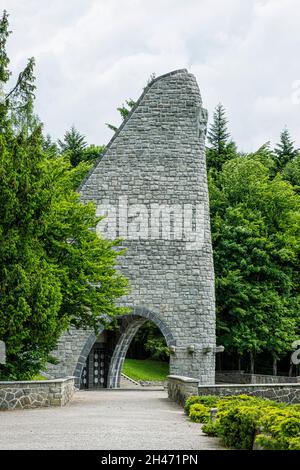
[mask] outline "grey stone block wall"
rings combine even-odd
[[[185,402],[188,397],[198,395],[198,390],[199,380],[195,378],[181,376],[177,376],[168,376],[168,397],[173,401],[183,406],[184,406]]]
[[[262,374],[255,374],[241,373],[237,371],[226,371],[222,372],[216,372],[216,384],[222,383],[229,384],[253,384],[282,383],[296,383],[299,381],[297,377],[277,376]]]
[[[151,204],[170,206],[177,205],[183,208],[190,205],[203,207],[203,217],[199,242],[203,233],[203,241],[197,249],[187,244],[187,240],[176,235],[176,228],[181,222],[181,216],[174,216],[173,235],[167,235],[162,228],[158,227],[159,238],[142,238],[133,240],[125,236],[123,244],[127,249],[126,256],[121,258],[119,268],[131,282],[131,293],[121,300],[122,304],[132,308],[132,315],[148,318],[150,313],[159,327],[171,333],[166,339],[173,344],[175,351],[171,356],[170,369],[171,374],[195,376],[204,384],[214,384],[215,358],[215,313],[214,280],[205,158],[205,137],[207,114],[203,108],[200,93],[195,77],[184,70],[179,70],[156,79],[144,92],[135,107],[110,142],[103,157],[90,173],[80,189],[82,202],[92,201],[98,206],[117,206],[117,235],[123,236],[118,230],[125,219],[123,202],[119,211],[120,197],[130,207],[135,204],[142,204],[151,214]],[[56,354],[61,360],[61,366],[48,368],[53,376],[74,372],[78,379],[88,347],[93,337],[91,332],[72,332],[65,335],[60,342]],[[120,350],[115,363],[111,364],[111,375],[117,375],[130,338],[129,334]],[[151,236],[157,228],[147,216]],[[167,225],[169,215],[162,214],[162,221]],[[126,227],[135,221],[133,216]]]
[[[198,386],[198,395],[219,395],[223,396],[230,395],[237,395],[244,394],[252,396],[264,398],[289,404],[296,403],[300,403],[300,385],[295,383],[279,384],[268,384],[230,385],[226,384],[222,385],[208,386]]]
[[[215,395],[220,396],[239,395],[243,394],[272,400],[284,403],[291,404],[300,403],[300,384],[291,383],[281,384],[283,383],[271,384],[230,384],[206,386],[207,385],[199,385],[197,379],[177,376],[168,376],[168,395],[170,399],[182,405],[183,405],[188,397],[194,395]]]
[[[52,406],[65,406],[71,399],[74,393],[74,377],[68,377],[63,379],[44,381],[31,381],[9,382],[0,382],[0,410],[28,409]]]
[[[51,378],[57,378],[74,375],[76,379],[76,386],[79,386],[81,372],[87,357],[93,345],[96,340],[96,336],[93,330],[78,329],[72,328],[63,335],[60,339],[56,350],[51,353],[60,362],[57,364],[47,364],[47,370],[42,373]]]

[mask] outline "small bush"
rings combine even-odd
[[[269,435],[262,434],[258,434],[255,439],[255,444],[258,444],[262,449],[267,450],[281,450],[281,449],[276,439],[273,437]]]
[[[289,445],[288,450],[300,450],[300,437],[295,437],[297,438],[291,438],[289,441]]]
[[[194,422],[203,423],[207,422],[210,416],[210,408],[202,404],[198,403],[191,405],[189,412],[189,416],[192,421]]]
[[[192,396],[187,399],[185,404],[184,409],[187,415],[189,416],[190,412],[190,407],[195,404],[201,404],[210,409],[216,406],[219,400],[219,396],[208,395],[206,396]]]
[[[218,427],[218,422],[214,421],[214,423],[210,418],[202,427],[202,431],[206,434],[212,437],[218,437],[220,433]]]
[[[300,450],[300,405],[288,405],[261,398],[244,395],[237,396],[215,397],[214,396],[204,397],[191,397],[187,400],[185,408],[193,421],[205,424],[201,427],[205,433],[211,436],[221,437],[225,445],[228,447],[239,449],[252,449],[254,441],[264,449],[269,450]],[[210,411],[211,407],[217,407],[217,411],[215,421],[210,420]]]
[[[273,408],[267,409],[260,419],[259,424],[262,434],[258,435],[256,439],[257,443],[267,450],[277,449],[278,450],[286,450],[297,447],[300,436],[300,412],[297,407],[291,406],[286,406],[283,408]],[[268,439],[265,438],[264,434],[268,434]]]
[[[254,406],[235,406],[220,414],[218,426],[219,430],[219,435],[227,447],[232,447],[238,449],[242,449],[251,450],[253,446],[257,423],[260,417],[262,410]]]

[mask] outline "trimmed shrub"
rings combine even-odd
[[[261,433],[256,438],[255,442],[265,449],[268,450],[281,450],[296,449],[300,441],[300,412],[298,407],[290,406],[285,406],[285,408],[277,409],[269,409],[264,413],[259,422]]]
[[[201,404],[208,408],[210,410],[211,408],[216,406],[219,400],[219,396],[208,395],[206,396],[191,396],[186,400],[185,404],[184,409],[187,415],[189,416],[190,412],[190,407],[195,404]]]
[[[218,437],[219,435],[218,423],[213,421],[209,419],[202,427],[202,431],[206,434],[212,437]]]
[[[288,405],[261,398],[244,395],[238,396],[214,397],[215,396],[203,397],[191,397],[190,403],[186,403],[186,407],[192,420],[200,423],[204,423],[202,429],[207,435],[220,437],[226,446],[231,448],[251,450],[253,447],[254,440],[262,448],[268,450],[300,450],[300,405]],[[217,411],[214,422],[210,418],[210,408],[217,406]]]
[[[220,436],[227,447],[232,447],[238,449],[252,450],[254,439],[256,431],[257,423],[261,415],[262,410],[256,406],[235,406],[225,411],[220,413],[218,426],[219,432],[219,438]]]
[[[288,450],[300,450],[300,437],[295,437],[297,438],[291,438],[289,441],[289,445]]]
[[[202,404],[198,403],[197,403],[190,406],[189,415],[190,419],[194,422],[203,423],[207,422],[210,416],[210,408]]]

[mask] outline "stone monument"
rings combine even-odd
[[[123,237],[123,246],[127,248],[126,256],[120,258],[120,270],[130,280],[131,290],[129,295],[121,299],[121,303],[131,308],[131,313],[123,317],[120,330],[114,333],[99,331],[97,335],[92,331],[72,329],[62,337],[55,353],[60,361],[58,365],[49,367],[48,374],[53,377],[76,375],[77,384],[87,387],[119,387],[122,365],[132,338],[145,321],[150,320],[156,324],[163,334],[170,349],[170,374],[199,378],[201,384],[214,384],[216,354],[214,279],[205,157],[205,140],[207,113],[203,107],[198,85],[193,75],[183,68],[156,78],[148,85],[127,118],[114,135],[101,158],[88,175],[79,190],[83,203],[94,201],[99,215],[106,213],[107,217],[96,228],[104,237]]]

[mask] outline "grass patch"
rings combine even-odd
[[[165,362],[158,361],[147,359],[143,360],[131,359],[125,359],[124,364],[122,371],[124,374],[130,377],[135,380],[150,381],[164,381],[169,373],[169,364]]]

